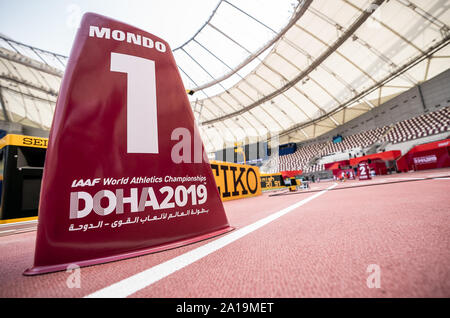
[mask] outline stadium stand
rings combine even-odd
[[[444,132],[450,131],[450,107],[447,107],[440,110],[402,121],[396,123],[383,140],[395,144],[419,138],[425,137]]]
[[[315,143],[307,145],[298,147],[296,153],[280,156],[279,167],[279,171],[300,170],[305,170],[308,166],[308,162],[316,156],[318,156],[323,148],[326,147],[327,143]]]
[[[362,132],[344,137],[342,142],[334,143],[332,141],[312,143],[304,145],[298,144],[296,153],[279,156],[278,167],[277,171],[303,170],[304,173],[310,173],[324,171],[324,165],[320,163],[312,163],[322,157],[337,153],[349,153],[350,157],[350,151],[357,148],[366,149],[377,143],[384,144],[397,144],[411,140],[430,136],[450,131],[450,107],[445,107],[436,111],[418,116],[405,120],[397,122],[390,126],[385,126],[367,130]],[[271,157],[272,166],[276,159]]]
[[[349,137],[344,137],[343,141],[339,143],[329,143],[327,147],[325,147],[321,153],[322,155],[326,155],[339,152],[343,152],[347,150],[360,147],[362,148],[367,147],[373,144],[378,141],[381,136],[387,131],[389,127],[383,127],[365,131],[364,132],[348,136]]]

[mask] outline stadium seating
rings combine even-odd
[[[364,131],[364,132],[344,137],[343,141],[339,143],[330,143],[327,147],[322,150],[321,155],[326,155],[339,152],[343,152],[347,150],[356,148],[360,147],[362,148],[367,147],[373,144],[378,141],[383,134],[386,133],[389,127],[385,126],[386,127],[377,128],[372,130]]]
[[[450,107],[447,107],[440,110],[413,118],[398,122],[393,127],[382,140],[395,144],[440,133],[450,131]]]
[[[300,170],[305,170],[308,166],[309,161],[315,157],[319,156],[322,149],[328,145],[328,142],[324,143],[316,143],[298,147],[295,153],[282,156],[279,157],[279,171]]]
[[[393,125],[380,127],[345,137],[342,142],[336,143],[329,141],[297,146],[297,151],[291,154],[281,156],[277,156],[278,164],[278,171],[301,170],[305,173],[315,172],[324,170],[324,165],[311,162],[314,158],[319,158],[336,153],[348,151],[352,149],[369,147],[377,142],[394,144],[450,131],[450,107],[446,107],[436,111],[425,114],[395,123]],[[272,166],[276,165],[275,159],[272,158]]]

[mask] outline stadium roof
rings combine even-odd
[[[199,30],[183,44],[173,49],[185,86],[195,93],[189,97],[208,152],[218,150],[237,141],[249,142],[277,135],[281,142],[307,140],[321,135],[379,105],[388,99],[448,69],[450,54],[449,42],[450,0],[417,1],[397,0],[341,0],[265,1],[273,15],[267,16],[255,3],[221,0]],[[0,93],[2,108],[0,118],[49,130],[59,86],[67,58],[63,56],[28,46],[0,36]]]

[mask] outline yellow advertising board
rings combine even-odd
[[[19,146],[33,147],[40,148],[47,148],[48,144],[48,138],[37,137],[20,135],[10,134],[8,134],[0,140],[0,149],[8,145]]]
[[[237,199],[261,195],[262,194],[260,173],[259,172],[259,168],[254,166],[231,163],[228,162],[210,161],[211,167],[222,201]]]

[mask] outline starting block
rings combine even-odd
[[[289,191],[292,192],[296,192],[297,190],[297,185],[298,187],[297,181],[295,177],[291,178],[290,177],[290,182]]]

